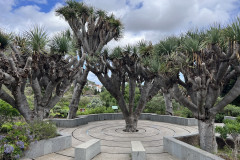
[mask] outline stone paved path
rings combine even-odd
[[[197,126],[184,126],[166,123],[160,122],[156,122],[144,120],[139,120],[138,125],[139,132],[133,133],[127,133],[122,131],[125,125],[124,120],[113,120],[109,121],[103,121],[91,122],[86,125],[75,127],[77,128],[59,128],[60,132],[68,133],[72,135],[72,148],[68,149],[58,152],[46,155],[35,159],[36,160],[74,160],[74,147],[87,141],[94,138],[101,139],[101,154],[97,155],[93,160],[130,160],[131,150],[131,146],[130,141],[134,140],[141,141],[146,151],[147,157],[148,160],[175,160],[177,159],[163,151],[163,136],[168,136],[181,135],[181,134],[197,132]]]

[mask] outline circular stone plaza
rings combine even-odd
[[[197,126],[185,126],[168,123],[160,122],[156,122],[145,120],[139,120],[138,125],[138,132],[132,133],[128,133],[123,131],[125,124],[125,120],[107,120],[103,121],[99,121],[91,122],[87,124],[72,128],[59,128],[59,132],[70,134],[72,135],[72,147],[68,149],[61,151],[49,154],[41,157],[35,158],[35,160],[74,160],[74,151],[75,147],[92,139],[101,139],[101,153],[92,159],[97,160],[131,160],[131,141],[141,141],[146,151],[146,158],[149,160],[174,160],[178,159],[163,151],[163,136],[172,136],[181,135],[189,133],[197,133]]]

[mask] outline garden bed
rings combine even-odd
[[[201,149],[196,146],[199,146],[199,135],[197,134],[190,134],[188,135],[177,136],[171,137],[165,137],[163,138],[163,142],[164,150],[170,154],[181,160],[186,160],[184,159],[193,160],[203,159],[212,160],[224,160],[224,159],[214,154],[212,154]],[[218,145],[218,149],[221,150],[224,148],[225,144],[225,143],[220,137],[216,137],[216,140]],[[228,138],[227,142],[229,146],[233,147],[233,142],[229,139]],[[224,158],[226,158],[225,155],[221,154]]]
[[[33,142],[32,145],[31,143],[28,150],[24,152],[24,158],[33,158],[45,155],[51,153],[63,150],[71,147],[72,145],[72,140],[71,135],[66,135],[62,133],[60,133],[60,136],[53,138],[52,138],[45,140],[41,140],[37,142]]]
[[[123,119],[123,115],[120,113],[104,113],[102,114],[92,114],[88,115],[80,116],[74,119],[47,119],[50,121],[56,124],[57,127],[64,127],[68,128],[75,127],[81,125],[88,124],[86,123],[94,121],[113,120],[119,120]],[[153,121],[164,122],[169,123],[182,125],[187,126],[194,126],[198,124],[198,123],[197,119],[193,118],[186,118],[174,116],[165,115],[161,115],[148,113],[142,113],[140,117],[141,120],[148,120]]]

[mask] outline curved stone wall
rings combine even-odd
[[[97,121],[110,120],[119,120],[123,119],[123,115],[120,113],[105,113],[101,114],[94,114],[79,116],[78,118],[72,119],[46,119],[56,124],[58,128],[59,127],[64,127],[69,128],[87,124],[89,122]],[[140,117],[140,120],[148,120],[153,121],[164,122],[169,123],[182,125],[187,126],[193,126],[198,125],[198,123],[197,119],[193,118],[186,118],[174,116],[165,115],[161,115],[148,113],[142,113]]]

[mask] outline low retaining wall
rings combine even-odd
[[[182,139],[188,137],[195,136],[198,134],[190,134],[188,135],[180,136],[168,137],[164,137],[163,139],[163,143],[164,151],[165,151],[172,155],[181,160],[225,160],[215,155],[200,149],[188,144],[181,141],[176,138],[178,138]]]
[[[50,121],[56,124],[57,127],[63,127],[70,128],[75,127],[81,125],[88,124],[88,122],[96,121],[111,120],[119,120],[123,119],[123,115],[120,113],[104,113],[102,114],[94,114],[79,116],[78,118],[72,119],[47,119]],[[194,118],[186,118],[174,116],[164,115],[160,115],[148,113],[142,113],[140,117],[140,120],[148,120],[153,121],[164,122],[169,123],[182,125],[187,126],[193,126],[198,125],[198,120]]]
[[[24,154],[25,155],[24,158],[33,158],[45,155],[51,153],[63,150],[71,147],[72,145],[72,139],[71,135],[67,135],[62,133],[60,133],[60,136],[53,138],[52,138],[45,140],[41,140],[35,143],[33,143],[29,146],[29,150],[25,151]]]

